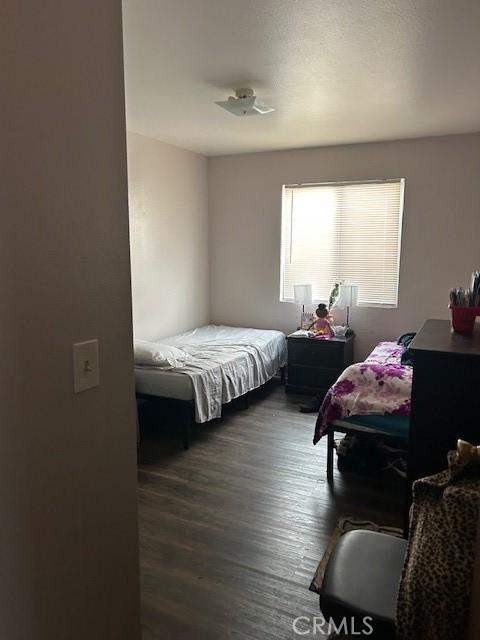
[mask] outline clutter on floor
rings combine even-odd
[[[348,434],[336,443],[337,455],[337,464],[339,472],[352,472],[360,475],[373,476],[386,474],[406,478],[406,471],[407,465],[406,460],[407,452],[400,442],[398,446],[390,438],[388,442],[379,434]]]

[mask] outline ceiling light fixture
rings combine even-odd
[[[234,115],[242,117],[254,115],[263,115],[275,111],[275,109],[260,103],[254,93],[253,89],[249,88],[241,88],[235,90],[235,96],[230,96],[228,100],[215,102],[218,105]]]

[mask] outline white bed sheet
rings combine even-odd
[[[157,340],[163,344],[173,345],[185,351],[187,355],[186,362],[184,367],[167,371],[152,367],[148,368],[140,367],[135,368],[137,392],[186,400],[193,398],[195,402],[196,421],[203,422],[221,416],[221,405],[260,386],[273,376],[278,369],[286,364],[287,355],[285,335],[279,331],[209,325],[174,336]]]

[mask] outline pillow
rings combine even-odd
[[[134,364],[144,366],[153,366],[161,368],[172,368],[183,367],[185,363],[186,353],[174,346],[165,345],[160,343],[155,343],[142,340],[134,340]]]

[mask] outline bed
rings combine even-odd
[[[328,439],[327,456],[327,478],[333,480],[333,465],[334,435],[336,431],[345,433],[358,432],[380,434],[384,436],[404,440],[408,439],[411,390],[413,371],[413,367],[400,363],[405,348],[395,342],[380,342],[364,362],[352,365],[345,370],[327,393],[324,399],[317,419],[313,443],[315,444],[326,434]]]
[[[138,396],[168,399],[177,402],[185,425],[185,446],[188,447],[190,440],[190,417],[193,412],[196,423],[202,423],[221,417],[223,405],[248,393],[266,382],[285,366],[287,357],[286,338],[281,331],[212,325],[208,325],[154,342],[135,340],[135,369],[136,391]],[[154,360],[142,360],[138,355],[148,345],[153,351],[156,345],[159,350],[173,349],[176,358],[167,365],[157,366]]]

